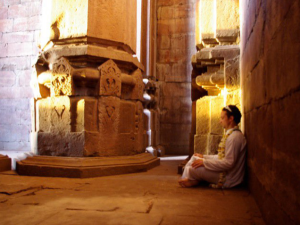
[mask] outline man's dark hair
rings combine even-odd
[[[239,109],[234,105],[229,105],[225,107],[221,110],[224,111],[226,111],[228,117],[233,116],[234,120],[236,124],[239,124],[241,119],[241,113]]]

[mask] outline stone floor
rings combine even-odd
[[[162,158],[161,165],[147,172],[106,177],[83,179],[32,177],[20,176],[12,171],[0,173],[0,225],[19,224],[41,225],[52,224],[114,224],[118,225],[125,224],[159,224],[163,225],[174,224],[228,225],[226,224],[259,225],[264,224],[263,220],[254,200],[246,188],[238,188],[230,190],[216,190],[203,186],[189,189],[181,188],[177,182],[179,177],[176,173],[180,161],[170,158]]]

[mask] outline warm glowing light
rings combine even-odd
[[[217,32],[216,34],[217,30],[217,0],[214,0],[214,6],[213,4],[214,9],[213,20],[213,28],[214,36],[216,39]]]
[[[143,97],[145,100],[151,100],[151,96],[149,94],[145,93],[144,92]]]
[[[227,96],[228,92],[229,91],[225,88],[221,90],[221,95],[223,96]]]
[[[84,99],[82,99],[78,101],[77,106],[77,111],[82,111],[83,113],[84,107],[84,102],[85,104]]]
[[[46,0],[48,1],[43,1],[42,6],[42,21],[41,25],[42,29],[40,38],[39,43],[41,49],[45,49],[44,48],[47,44],[50,38],[51,34],[51,29],[50,31],[49,26],[51,23],[51,17],[52,5],[52,1],[50,0]]]
[[[147,19],[147,46],[146,63],[146,75],[149,75],[150,73],[150,28],[151,30],[150,23],[151,19],[150,14],[151,16],[150,12],[151,14],[150,8],[151,10],[150,0],[148,0],[147,5],[147,16],[148,14]]]
[[[201,43],[202,39],[201,38],[201,2],[203,1],[198,0],[197,4],[196,19],[196,44],[197,44]]]
[[[182,156],[166,156],[160,157],[160,160],[163,161],[170,161],[177,160],[181,161],[186,159],[188,156],[189,155],[184,155]]]
[[[151,113],[149,109],[145,109],[143,110],[144,114],[148,117],[148,125],[149,129],[151,126]],[[146,132],[148,136],[148,141],[150,147],[151,145],[151,134],[152,136],[151,131],[151,129],[147,130],[149,131],[146,131]]]
[[[145,85],[150,81],[146,78],[144,78],[143,81],[143,82]]]
[[[225,86],[224,89],[221,90],[221,95],[223,96],[224,100],[224,106],[228,105],[226,104],[227,100],[228,91]]]
[[[141,46],[141,0],[137,0],[137,27],[136,32],[137,32],[136,36],[137,34],[136,41],[136,56],[140,62],[141,52],[141,48],[140,50]]]

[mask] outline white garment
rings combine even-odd
[[[220,172],[226,172],[226,180],[223,186],[225,188],[229,188],[240,184],[243,180],[245,169],[246,145],[246,140],[243,134],[239,131],[233,131],[229,136],[226,141],[225,146],[225,157],[221,160],[218,159],[218,155],[204,155],[203,158],[204,167],[200,167],[195,169],[191,167],[192,162],[196,159],[200,158],[193,156],[186,166],[183,174],[182,178],[187,178],[191,180],[205,180],[211,183],[217,184],[219,179]],[[226,130],[226,134],[232,130],[233,129]]]
[[[192,163],[196,160],[201,159],[203,159],[196,156],[192,156],[188,163],[185,166],[184,173],[183,171],[182,179],[188,178],[190,180],[197,180],[199,181],[204,180],[210,183],[214,183],[214,184],[218,183],[219,179],[219,172],[216,172],[208,170],[204,167],[200,167],[196,168],[196,169],[192,167]]]

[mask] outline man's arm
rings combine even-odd
[[[194,168],[198,168],[199,167],[204,166],[203,163],[203,159],[197,159],[199,160],[195,160],[192,164],[193,169]]]
[[[212,159],[217,160],[218,159],[218,155],[217,154],[215,155],[203,155],[203,158],[206,159]]]
[[[220,172],[224,171],[229,170],[235,165],[240,150],[242,146],[242,140],[239,138],[235,136],[240,134],[231,134],[233,135],[229,137],[226,142],[225,151],[225,158],[221,160],[217,159],[208,158],[204,158],[203,163],[205,168],[214,171]]]
[[[205,155],[198,153],[194,153],[194,156],[201,157],[199,158],[212,159],[217,159],[218,157],[218,155]]]

